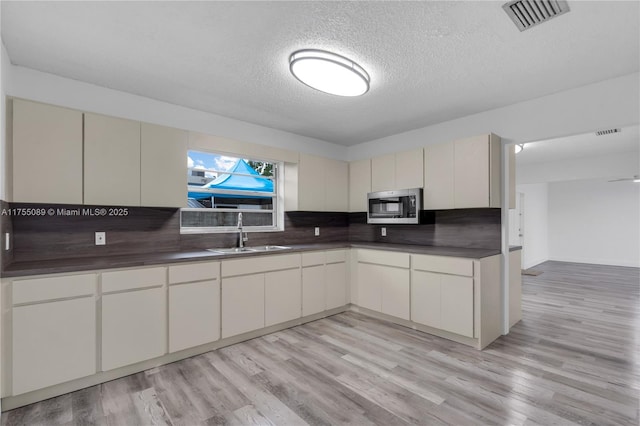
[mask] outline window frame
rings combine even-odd
[[[188,192],[216,193],[241,196],[245,195],[270,196],[272,200],[272,209],[226,208],[200,208],[184,207],[180,208],[180,234],[201,234],[238,232],[238,228],[234,226],[205,226],[183,227],[182,222],[182,212],[197,211],[197,212],[244,213],[272,214],[273,225],[249,226],[243,226],[243,232],[279,232],[284,231],[284,181],[283,176],[284,162],[272,160],[252,158],[236,154],[231,154],[193,149],[186,152],[193,152],[236,158],[240,160],[266,162],[273,165],[272,171],[273,175],[260,177],[260,179],[268,179],[273,181],[274,192],[268,192],[219,189],[202,189],[194,191],[194,187],[188,184],[186,197],[188,198]],[[212,169],[196,169],[200,171],[243,176],[256,176],[244,173],[236,173]]]

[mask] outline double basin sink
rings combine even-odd
[[[278,251],[291,249],[292,248],[287,246],[269,245],[263,246],[246,247],[224,248],[212,248],[207,250],[215,253],[226,254],[234,254],[251,253],[271,251]]]

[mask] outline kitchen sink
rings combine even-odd
[[[207,250],[217,253],[226,254],[236,254],[258,252],[273,251],[286,250],[292,248],[286,246],[268,245],[263,246],[248,247],[222,248],[212,248]]]
[[[262,252],[263,251],[274,251],[291,249],[292,248],[287,246],[269,245],[265,245],[267,246],[248,247],[253,250]]]

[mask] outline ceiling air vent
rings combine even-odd
[[[517,0],[504,4],[502,7],[521,32],[539,24],[540,24],[569,11],[567,1],[563,0]]]
[[[619,128],[616,128],[612,129],[603,130],[596,132],[597,137],[598,136],[602,136],[617,133],[621,132],[621,129]]]

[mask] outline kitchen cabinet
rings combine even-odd
[[[83,202],[83,156],[82,113],[74,110],[22,100],[14,99],[12,111],[12,198],[14,202],[79,204]]]
[[[188,132],[181,130],[142,122],[141,129],[141,144],[140,205],[151,207],[187,207],[187,152]]]
[[[265,326],[270,326],[298,318],[300,318],[302,313],[301,301],[302,296],[301,277],[299,268],[279,271],[265,273]]]
[[[326,286],[325,251],[302,253],[302,315],[305,316],[321,312],[326,309]]]
[[[109,294],[102,294],[102,370],[106,371],[165,355],[167,343],[166,334],[167,309],[166,302],[166,268],[162,267],[106,272],[102,273],[102,291]]]
[[[140,122],[96,114],[84,113],[84,204],[95,205],[140,206],[140,136],[141,126]]]
[[[423,148],[371,158],[371,191],[382,191],[415,188],[422,188],[424,183]]]
[[[367,199],[367,194],[372,191],[371,188],[371,181],[372,177],[371,172],[371,159],[366,159],[364,160],[353,161],[349,163],[349,212],[365,212],[368,210]]]
[[[169,353],[215,341],[220,338],[220,299],[219,262],[207,262],[203,263],[169,266]]]
[[[283,254],[241,259],[223,260],[221,264],[221,297],[222,337],[224,338],[252,331],[292,319],[299,318],[301,314],[301,278],[300,269],[301,263],[300,254]]]
[[[13,297],[11,342],[12,364],[12,394],[17,395],[87,376],[96,373],[96,301],[95,296],[96,274],[84,274],[35,279],[15,280],[12,285],[14,297]]]
[[[500,163],[500,139],[494,135],[483,135],[454,141],[454,204],[456,208],[494,207],[500,208],[500,178],[501,174]]]
[[[488,134],[425,147],[424,162],[424,209],[477,208],[499,208],[501,204],[501,143],[500,138],[492,134]],[[507,177],[515,184],[515,162]],[[514,196],[510,196],[509,203],[513,204],[515,200]],[[511,148],[510,157],[514,155]]]
[[[295,165],[290,164],[285,167],[285,208],[289,211],[348,211],[348,163],[342,161],[301,153],[299,157],[299,163]]]
[[[347,270],[347,251],[343,250],[326,251],[326,264],[325,268],[326,288],[326,301],[325,307],[327,310],[337,308],[347,304],[347,289],[348,285]]]
[[[222,338],[228,337],[259,329],[265,326],[264,310],[265,306],[265,297],[264,274],[254,274],[245,276],[222,278],[222,292],[221,296],[222,302],[221,308]]]
[[[409,254],[403,253],[367,250],[357,250],[358,305],[371,310],[407,320],[410,320],[410,283]]]
[[[424,148],[424,178],[423,205],[425,210],[446,209],[451,209],[455,208],[454,199],[454,143],[442,143],[440,144],[429,145]]]
[[[340,307],[347,304],[347,270],[346,266],[347,254],[346,250],[332,250],[330,251],[309,252],[302,254],[302,315],[305,316]]]

